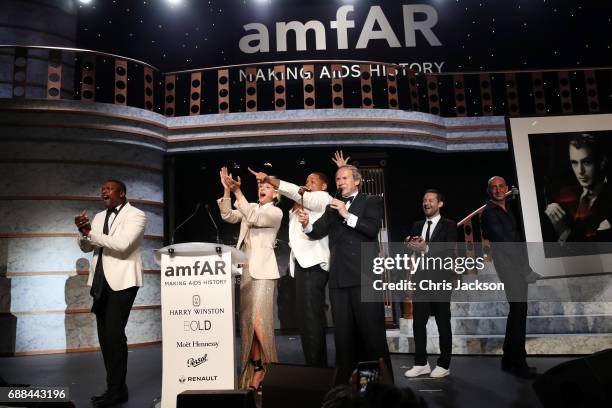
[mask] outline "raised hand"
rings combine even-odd
[[[225,180],[225,179],[228,175],[227,167],[222,167],[219,173],[220,175],[220,179],[221,183],[224,188],[224,190],[228,190],[229,192],[229,187]]]
[[[239,191],[241,186],[241,180],[239,176],[238,175],[237,180],[233,180],[231,173],[224,178],[225,182],[228,186],[229,190],[233,193],[235,193]]]
[[[266,173],[262,172],[258,172],[254,171],[249,167],[248,166],[248,171],[255,176],[256,179],[258,184],[266,182],[267,180],[268,175]]]
[[[91,228],[90,222],[88,216],[85,209],[79,215],[75,216],[75,220],[74,221],[79,231],[85,235],[88,235]]]
[[[332,161],[339,167],[346,165],[347,165],[350,158],[350,155],[345,158],[344,158],[342,150],[335,152]]]

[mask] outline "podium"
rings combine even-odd
[[[245,254],[235,248],[219,244],[207,243],[182,243],[168,246],[155,251],[155,259],[161,266],[161,284],[162,346],[163,355],[162,366],[162,408],[176,408],[176,395],[187,390],[231,390],[236,388],[235,352],[234,291],[232,271],[236,271],[235,264],[247,262]]]

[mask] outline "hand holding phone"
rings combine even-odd
[[[380,375],[379,362],[375,361],[367,361],[358,363],[356,372],[357,374],[357,391],[360,393],[364,393],[366,390],[369,383],[374,382],[380,382]]]

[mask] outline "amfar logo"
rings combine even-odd
[[[192,358],[189,358],[187,361],[187,366],[190,367],[196,367],[208,361],[207,358],[207,354],[205,354],[205,355],[201,357],[196,359]]]
[[[404,44],[403,46],[380,6],[371,6],[354,48],[359,49],[367,48],[371,40],[385,40],[390,48],[416,47],[416,32],[420,31],[430,46],[441,46],[442,44],[432,29],[438,22],[438,13],[432,6],[424,4],[402,5],[403,21]],[[311,20],[304,23],[299,21],[281,22],[276,22],[275,26],[276,38],[276,52],[288,52],[287,42],[289,32],[293,32],[296,40],[296,51],[307,51],[307,32],[312,31],[315,37],[316,50],[327,50],[327,35],[324,22],[316,20]],[[239,40],[239,49],[244,53],[249,54],[270,52],[270,35],[267,27],[261,23],[249,23],[242,26],[247,34]],[[345,5],[338,8],[336,12],[336,20],[329,22],[330,29],[336,30],[337,50],[349,49],[348,36],[348,30],[355,28],[355,21],[348,19],[348,15],[354,11],[354,5]],[[416,15],[420,16],[417,22]],[[380,42],[374,43],[379,46]]]
[[[188,265],[184,266],[168,266],[164,272],[166,277],[191,276],[195,276],[207,274],[213,275],[226,274],[226,263],[223,261],[215,261],[213,267],[213,263],[206,261],[202,266],[200,261],[198,260],[191,266]]]
[[[182,375],[179,377],[179,381],[182,385],[184,383],[186,379],[185,379],[184,375]]]

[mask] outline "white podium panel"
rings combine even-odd
[[[224,246],[220,255],[210,251],[201,251],[202,255],[193,255],[193,252],[183,252],[176,250],[173,256],[163,249],[158,251],[161,261],[162,346],[163,352],[162,395],[162,408],[176,408],[176,394],[188,390],[225,390],[234,389],[236,385],[234,341],[234,305],[231,251],[226,251]]]

